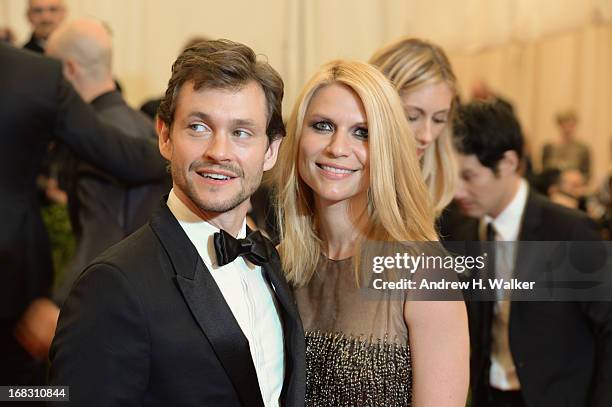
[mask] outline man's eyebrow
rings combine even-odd
[[[232,125],[236,126],[251,127],[255,127],[257,126],[255,122],[253,120],[249,119],[235,119],[231,121]]]
[[[237,119],[233,119],[230,121],[231,125],[236,127],[240,126],[247,127],[252,128],[250,127],[255,127],[258,125],[254,121],[250,119],[245,119],[239,118]],[[204,112],[200,111],[191,111],[187,116],[188,119],[192,118],[196,118],[200,119],[204,121],[212,121],[212,117],[208,114]]]
[[[207,120],[211,117],[207,114],[203,112],[199,111],[191,111],[187,116],[187,118],[194,118],[192,117],[198,118],[203,120]]]

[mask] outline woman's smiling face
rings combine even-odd
[[[369,166],[368,127],[366,113],[359,96],[349,87],[340,83],[332,83],[317,90],[311,99],[305,115],[299,144],[298,169],[301,178],[313,191],[316,198],[330,203],[366,197],[369,184]]]

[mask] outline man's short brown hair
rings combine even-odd
[[[161,102],[158,113],[159,118],[168,126],[172,124],[176,107],[177,98],[181,88],[186,82],[192,82],[196,91],[203,88],[222,89],[240,89],[251,81],[258,83],[263,89],[267,104],[267,124],[266,133],[270,141],[285,135],[285,129],[282,119],[283,82],[280,76],[267,62],[259,61],[252,49],[245,45],[228,40],[223,39],[200,42],[184,50],[173,64],[171,77],[165,94]]]

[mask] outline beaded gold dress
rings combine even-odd
[[[306,406],[316,407],[329,406],[378,406],[391,407],[411,405],[412,389],[412,372],[408,332],[403,313],[404,300],[390,295],[365,296],[362,290],[357,286],[351,259],[335,261],[322,256],[317,267],[317,271],[308,284],[294,291],[306,335],[306,359],[307,369],[306,392]]]

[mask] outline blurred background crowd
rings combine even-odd
[[[610,178],[612,151],[612,74],[612,3],[604,0],[523,1],[506,0],[493,3],[481,0],[446,1],[350,0],[323,1],[271,0],[256,2],[241,0],[225,3],[186,0],[171,2],[138,0],[98,2],[81,0],[0,0],[0,34],[5,42],[41,53],[45,51],[47,37],[63,21],[81,17],[93,17],[103,22],[112,38],[112,72],[115,84],[127,104],[153,118],[167,80],[172,61],[183,48],[203,38],[227,38],[245,43],[266,57],[281,74],[285,82],[284,111],[289,111],[302,84],[321,63],[336,58],[367,60],[374,50],[400,36],[412,36],[428,39],[442,46],[447,53],[458,79],[460,100],[464,102],[476,99],[502,101],[512,107],[521,123],[527,146],[525,174],[533,186],[556,202],[586,211],[601,224],[608,237],[610,225]],[[68,224],[63,221],[61,208],[51,206],[45,210],[56,246],[55,257],[63,265],[70,257],[73,244]],[[41,172],[41,187],[45,192],[40,199],[60,204],[68,203],[64,188],[57,185],[61,178],[58,163],[64,161],[60,150],[55,160],[48,160]]]

